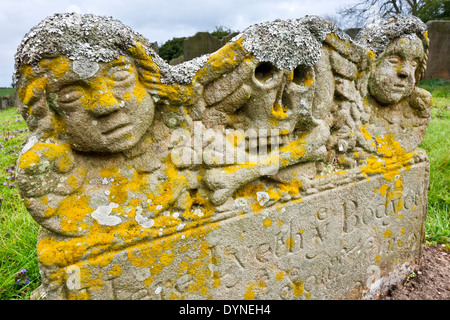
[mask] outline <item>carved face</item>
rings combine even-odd
[[[118,59],[105,63],[98,63],[85,60],[72,61],[59,59],[51,62],[53,72],[48,74],[48,102],[57,115],[59,132],[69,141],[74,149],[81,151],[108,152],[120,152],[131,148],[138,142],[149,127],[153,120],[154,112],[154,106],[153,101],[139,80],[136,68],[129,58],[122,56]],[[54,70],[67,70],[63,74]]]
[[[369,88],[370,92],[377,100],[383,104],[394,104],[409,96],[413,90],[416,80],[415,73],[418,66],[424,55],[424,50],[423,45],[420,39],[416,37],[414,38],[397,38],[388,45],[384,53],[378,60],[375,68],[369,80]]]

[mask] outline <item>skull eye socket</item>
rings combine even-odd
[[[262,83],[265,83],[271,80],[276,70],[275,66],[268,62],[262,62],[256,67],[255,72],[255,78]]]
[[[303,83],[306,77],[306,76],[308,69],[307,67],[299,65],[294,69],[293,80],[292,80],[295,84],[299,85]]]

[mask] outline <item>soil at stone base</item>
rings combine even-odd
[[[439,245],[435,246],[424,246],[423,261],[414,272],[415,276],[405,280],[401,283],[392,288],[387,292],[379,297],[379,300],[450,300],[450,253],[444,246]]]

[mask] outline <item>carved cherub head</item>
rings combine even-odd
[[[132,148],[142,137],[153,121],[154,105],[152,97],[148,94],[143,75],[155,74],[159,71],[153,65],[147,54],[148,42],[141,36],[119,22],[110,18],[76,14],[57,14],[44,20],[27,34],[19,47],[16,57],[16,69],[15,80],[17,84],[19,97],[22,104],[20,110],[31,130],[41,139],[52,138],[69,142],[73,149],[88,152],[119,152]]]
[[[358,41],[362,44],[372,49],[377,57],[376,63],[370,75],[368,85],[370,94],[379,102],[384,105],[392,105],[410,96],[414,88],[423,76],[426,66],[428,42],[425,24],[417,18],[406,16],[395,16],[390,18],[381,20],[369,25],[360,33]]]

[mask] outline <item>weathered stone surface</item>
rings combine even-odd
[[[31,131],[19,158],[17,182],[28,211],[42,227],[39,233],[38,254],[44,289],[49,299],[189,299],[371,298],[406,274],[420,260],[428,181],[428,161],[424,152],[417,148],[425,133],[430,117],[431,94],[416,87],[425,69],[428,44],[425,25],[414,17],[396,17],[378,22],[360,33],[360,43],[353,41],[337,27],[317,17],[263,23],[249,27],[217,51],[175,66],[167,65],[152,49],[149,41],[114,19],[89,15],[66,14],[49,17],[27,34],[17,52],[15,78],[21,103],[19,108]]]
[[[331,182],[324,178],[317,187],[324,190],[278,206],[260,206],[250,201],[257,199],[256,194],[249,193],[248,204],[217,216],[205,225],[179,232],[149,243],[139,243],[115,254],[110,263],[104,265],[85,261],[77,263],[65,269],[67,277],[75,280],[78,272],[88,272],[92,279],[103,286],[76,287],[57,294],[80,295],[104,299],[281,299],[368,299],[374,297],[411,273],[420,259],[424,234],[423,222],[426,212],[427,200],[428,163],[424,162],[413,166],[409,171],[403,170],[395,182],[387,182],[382,175],[374,176],[368,181],[361,175],[351,183],[345,182],[345,177]],[[326,187],[327,183],[332,183],[340,188]],[[49,297],[59,297],[53,291]]]

